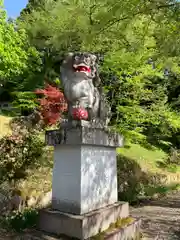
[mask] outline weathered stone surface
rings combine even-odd
[[[54,163],[52,189],[52,210],[45,210],[40,212],[40,229],[50,233],[67,235],[67,236],[80,239],[86,239],[96,235],[101,231],[106,230],[110,224],[116,222],[118,218],[125,218],[129,216],[129,208],[128,203],[118,203],[116,154],[116,147],[121,147],[123,143],[123,139],[119,134],[112,132],[100,125],[91,122],[83,121],[72,121],[62,124],[59,130],[48,131],[46,134],[46,141],[48,145],[54,146]]]
[[[141,220],[139,219],[134,219],[134,221],[126,226],[117,228],[118,229],[112,230],[112,231],[105,234],[104,236],[104,240],[133,240],[140,239],[140,232]]]
[[[73,120],[69,121],[66,119],[65,119],[61,122],[60,127],[63,128],[71,128],[80,127],[95,128],[108,129],[108,127],[105,127],[103,122],[99,120],[88,121],[84,120]]]
[[[79,215],[75,215],[59,212],[61,211],[45,210],[40,210],[39,228],[43,231],[54,234],[59,235],[63,234],[73,238],[82,239],[86,239],[93,236],[97,235],[101,231],[108,229],[109,225],[114,222],[116,222],[118,218],[125,218],[129,216],[129,207],[128,203],[120,202],[113,204],[95,211],[93,211],[87,214]]]
[[[83,214],[97,209],[113,203],[117,202],[117,177],[116,154],[116,149],[111,147],[104,147],[92,145],[59,145],[55,147],[54,160],[53,178],[52,187],[52,208],[63,212],[77,214]]]
[[[100,119],[105,126],[107,126],[110,120],[111,116],[111,108],[104,93],[101,83],[101,80],[99,76],[98,66],[97,62],[98,62],[97,56],[91,53],[74,53],[69,53],[64,59],[60,68],[61,75],[61,79],[64,92],[68,105],[68,120],[76,119],[86,119],[89,121]],[[80,114],[74,115],[74,109],[78,110],[78,108],[86,112],[87,112],[87,116],[84,118],[84,115]]]
[[[84,121],[73,121],[72,123],[68,123],[64,125],[61,129],[54,130],[50,130],[46,132],[46,143],[49,145],[53,146],[66,144],[70,145],[87,144],[104,146],[113,147],[122,147],[123,143],[123,139],[122,136],[117,133],[113,132],[111,132],[108,130],[101,127],[94,127],[96,126],[91,127],[91,126],[88,122]]]

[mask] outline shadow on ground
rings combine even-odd
[[[133,216],[140,217],[142,220],[142,228],[144,235],[148,239],[162,239],[167,240],[174,239],[172,240],[180,239],[180,192],[174,192],[165,197],[164,197],[159,200],[154,201],[150,201],[145,205],[134,208],[131,209],[131,213]]]

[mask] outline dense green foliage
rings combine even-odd
[[[115,0],[82,1],[78,0],[58,1],[51,0],[33,1],[30,0],[27,6],[22,12],[15,26],[4,21],[2,26],[16,36],[13,40],[25,38],[25,44],[28,48],[30,52],[30,59],[27,55],[28,51],[24,49],[24,44],[21,48],[21,53],[26,53],[26,62],[24,63],[15,58],[17,71],[11,66],[11,74],[7,77],[11,79],[10,85],[16,84],[20,89],[29,91],[36,88],[38,84],[42,79],[50,81],[58,81],[59,73],[59,66],[64,52],[71,51],[92,51],[101,54],[103,60],[101,63],[101,77],[112,107],[113,114],[111,123],[116,129],[124,134],[127,138],[145,143],[155,144],[164,147],[170,144],[178,146],[180,133],[179,98],[180,91],[179,78],[180,69],[179,64],[179,25],[180,4],[178,2],[169,0],[164,1],[160,0],[156,1],[126,0],[122,2]],[[40,58],[42,61],[42,66],[36,72]],[[12,40],[11,39],[6,44],[8,50]],[[18,63],[23,63],[23,67],[18,65]],[[17,26],[18,31],[15,31],[14,27]],[[21,76],[26,76],[23,81]]]
[[[38,11],[36,10],[40,10],[44,9],[44,5],[46,4],[47,0],[29,0],[27,6],[21,11],[20,18],[24,16],[26,14],[31,14],[34,10]],[[54,1],[58,1],[56,0],[51,0]]]
[[[171,183],[169,182],[166,174],[161,172],[157,172],[152,170],[148,172],[143,170],[141,165],[134,159],[126,156],[122,152],[120,156],[119,154],[117,159],[118,175],[118,187],[119,199],[123,201],[127,201],[131,203],[136,203],[142,199],[151,198],[156,195],[163,195],[170,191],[178,190],[180,188],[179,179]],[[154,157],[150,156],[155,165],[155,160],[158,160]],[[132,149],[127,149],[133,152],[134,156],[136,156]],[[142,159],[143,154],[143,150],[140,154]],[[149,165],[154,166],[151,161]],[[149,151],[148,153],[151,154],[153,152]],[[138,148],[138,145],[135,146]],[[144,160],[139,160],[142,161]]]
[[[3,223],[3,226],[8,229],[14,230],[20,232],[24,230],[25,229],[35,227],[37,223],[38,219],[38,210],[34,209],[26,208],[22,210],[24,211],[17,210],[19,211],[14,211],[6,216],[6,217]]]
[[[43,152],[44,143],[37,133],[37,122],[34,117],[29,116],[28,118],[19,118],[12,120],[11,125],[12,130],[12,134],[7,136],[2,137],[0,140],[0,184],[6,181],[10,183],[14,183],[22,178],[25,178],[27,174],[27,169],[35,167],[36,164],[41,156],[42,156]]]
[[[38,107],[37,99],[36,98],[36,94],[32,92],[28,92],[22,91],[24,92],[14,92],[12,95],[14,100],[13,102],[13,106],[16,110],[16,113],[19,113],[21,115],[28,115],[34,111],[34,109]]]
[[[18,19],[14,21],[7,20],[7,16],[0,0],[0,100],[8,100],[12,97],[14,105],[23,116],[33,112],[39,105],[34,91],[38,89],[46,96],[40,100],[40,112],[46,122],[54,123],[59,116],[59,106],[53,102],[58,102],[61,94],[57,91],[48,98],[47,89],[41,90],[48,82],[55,88],[60,85],[59,73],[61,61],[65,52],[72,51],[91,51],[99,55],[100,74],[104,88],[112,108],[112,114],[111,125],[118,131],[122,133],[129,142],[140,143],[145,147],[151,148],[155,145],[162,149],[167,160],[155,165],[164,171],[173,167],[172,171],[177,171],[180,157],[179,149],[180,141],[180,115],[179,111],[180,103],[180,23],[179,19],[180,13],[180,3],[174,0],[126,0],[122,1],[116,0],[30,0],[25,9],[23,9]],[[16,122],[12,124],[12,135],[0,138],[0,184],[4,182],[15,183],[27,177],[27,170],[33,170],[42,157],[44,149],[44,143],[39,134],[44,125],[40,125],[40,113],[23,118],[22,122]],[[176,184],[168,187],[160,182],[164,177],[159,172],[155,174],[146,172],[135,160],[122,155],[118,157],[118,167],[119,193],[121,200],[136,201],[141,197],[153,196],[157,192],[163,193],[176,188]],[[36,211],[25,210],[23,213],[18,211],[7,216],[7,222],[10,228],[21,230],[27,227],[34,226],[37,215]],[[144,157],[141,148],[141,159]],[[151,155],[146,161],[150,162]]]
[[[28,42],[26,31],[23,29],[19,29],[16,23],[11,21],[7,21],[7,17],[4,10],[0,7],[0,81],[1,87],[0,91],[1,95],[4,92],[9,93],[13,90],[29,90],[34,88],[38,81],[35,82],[34,79],[41,70],[41,61],[39,52]]]

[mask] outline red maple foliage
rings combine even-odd
[[[44,95],[42,96],[44,97],[39,99],[40,105],[40,112],[44,122],[47,125],[52,125],[57,123],[57,121],[61,119],[63,113],[67,111],[67,103],[64,97],[64,94],[57,88],[48,84],[45,87],[45,89],[39,89],[34,92],[37,94]]]

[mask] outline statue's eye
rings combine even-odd
[[[75,56],[75,58],[74,58],[76,61],[79,60],[79,56]]]

